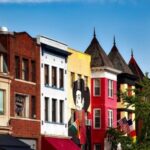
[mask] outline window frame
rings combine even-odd
[[[64,89],[64,69],[60,68],[59,69],[59,87],[60,89]]]
[[[108,96],[109,98],[113,98],[114,92],[114,85],[113,82],[114,84],[113,80],[109,79],[108,80]]]
[[[52,81],[52,87],[57,88],[57,67],[56,66],[52,66],[52,73],[51,71],[52,75],[51,73]]]
[[[94,80],[94,84],[93,89],[94,87],[93,91],[94,91],[93,95],[96,97],[97,96],[101,96],[101,79],[99,78],[95,78]],[[96,82],[95,84],[96,80],[99,81],[99,87],[96,87]],[[94,93],[96,92],[95,88],[99,88],[99,94]]]
[[[21,78],[20,71],[20,57],[19,56],[15,56],[15,77],[16,79],[20,79]]]
[[[52,98],[52,121],[53,123],[57,123],[57,99],[54,98]],[[55,104],[55,107],[54,107],[54,104]],[[54,103],[54,102],[56,102]]]
[[[30,111],[29,113],[30,109],[30,103],[29,105],[30,99],[29,101],[30,97],[30,96],[26,94],[16,93],[15,94],[15,116],[21,118],[30,118]],[[17,95],[21,97],[24,97],[24,102],[23,106],[24,104],[23,108],[24,107],[21,113],[23,114],[18,115],[16,111],[17,107],[16,109],[17,105],[16,99],[17,101],[16,97]]]
[[[29,60],[27,58],[23,58],[22,61],[22,80],[29,81]]]
[[[93,111],[94,111],[93,116],[94,119],[93,120],[93,128],[96,129],[101,129],[101,108],[94,108]],[[99,114],[99,127],[94,126],[96,125],[96,121],[95,120],[96,120],[96,116],[94,115],[97,113],[95,113],[98,109],[100,113]]]
[[[44,121],[47,122],[49,121],[49,97],[44,97],[44,111],[45,109],[44,117]]]
[[[59,121],[62,125],[64,122],[64,100],[60,100],[59,103],[60,103],[59,108],[60,120]]]
[[[2,97],[3,95],[2,104],[3,105],[2,108],[3,109],[0,113],[0,116],[5,115],[5,110],[6,112],[5,107],[5,95],[6,91],[2,89],[0,89],[0,90],[3,94]]]
[[[44,85],[49,85],[49,65],[48,64],[44,64]]]
[[[108,112],[108,127],[113,127],[113,121],[114,117],[113,114],[114,114],[112,109],[109,109]]]

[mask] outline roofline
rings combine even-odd
[[[110,67],[104,66],[100,67],[92,67],[92,70],[96,70],[94,69],[98,70],[96,69],[100,70],[104,70],[112,72],[116,74],[119,74],[123,72],[121,71]]]
[[[68,49],[69,49],[76,52],[80,53],[84,55],[86,55],[90,57],[91,57],[91,55],[80,51],[81,50],[75,50],[74,48],[68,47]]]
[[[50,38],[42,35],[37,35],[36,38],[40,38],[40,37],[50,40],[54,42],[56,42],[65,46],[69,46],[66,44],[61,42]]]

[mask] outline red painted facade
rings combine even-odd
[[[29,140],[32,139],[36,141],[36,150],[40,150],[41,145],[40,136],[40,67],[40,48],[37,44],[34,38],[33,38],[28,34],[25,32],[16,33],[14,32],[15,33],[1,34],[0,35],[0,43],[5,47],[8,52],[8,69],[12,78],[12,80],[10,90],[10,114],[11,118],[9,122],[9,123],[12,128],[12,135],[18,138]],[[22,117],[16,116],[15,108],[16,106],[16,97],[15,99],[16,94],[28,95],[28,101],[29,99],[28,105],[29,107],[27,111],[28,111],[28,117]],[[28,62],[28,80],[26,80],[22,79],[23,66],[22,65],[23,59],[26,59]],[[19,79],[16,79],[15,74],[15,56],[18,56],[20,62],[19,65],[19,72],[20,76]],[[35,64],[35,77],[34,75],[35,81],[32,81],[32,75],[31,65],[34,60]],[[35,99],[34,107],[32,102],[31,100],[33,96]],[[34,108],[36,110],[34,111],[35,117],[32,116],[32,112]]]
[[[108,128],[108,110],[113,110],[113,127],[116,127],[117,123],[117,98],[116,94],[117,90],[116,81],[113,81],[113,97],[111,98],[108,97],[108,79],[106,78],[99,78],[100,80],[101,91],[99,92],[101,93],[100,96],[94,96],[94,78],[92,78],[91,81],[91,98],[92,116],[91,114],[92,120],[91,134],[92,146],[92,150],[94,150],[94,144],[100,144],[102,150],[104,149],[104,140],[106,136],[106,131]],[[101,128],[99,129],[95,129],[94,126],[94,109],[101,109],[101,117],[100,115],[101,121]]]

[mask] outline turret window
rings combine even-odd
[[[94,96],[100,96],[100,79],[94,79]]]

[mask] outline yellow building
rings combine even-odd
[[[85,84],[84,85],[84,86],[89,88],[89,92],[90,90],[90,79],[91,75],[90,66],[91,59],[90,55],[77,51],[71,48],[68,48],[68,50],[71,54],[68,58],[68,79],[68,84],[67,88],[68,94],[67,98],[68,102],[68,122],[69,120],[71,124],[74,120],[74,112],[76,108],[76,103],[75,105],[73,94],[73,90],[74,82],[78,80],[79,79],[83,79]],[[88,113],[90,110],[90,105],[88,108]],[[86,99],[84,101],[86,104]],[[89,99],[90,101],[90,96]]]

